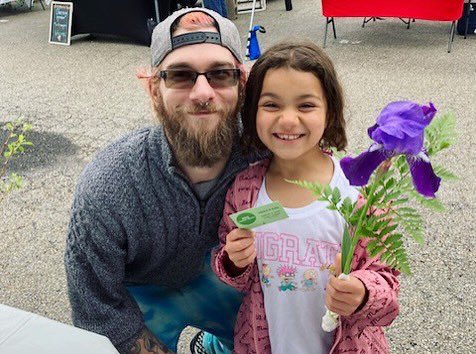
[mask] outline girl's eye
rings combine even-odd
[[[261,106],[265,108],[276,108],[278,107],[277,104],[276,104],[272,102],[266,102],[261,105]]]
[[[309,103],[303,103],[305,104],[301,104],[299,107],[302,109],[312,109],[316,107],[315,104]]]

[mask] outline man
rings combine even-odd
[[[151,44],[153,75],[147,78],[153,109],[161,124],[134,132],[122,138],[100,152],[82,173],[74,198],[65,254],[65,264],[74,325],[108,336],[120,353],[167,353],[175,351],[179,334],[185,326],[192,325],[207,331],[204,340],[209,353],[225,353],[232,349],[233,324],[242,296],[219,282],[209,268],[209,251],[218,241],[217,230],[222,213],[225,194],[235,175],[249,164],[239,153],[237,116],[242,100],[245,77],[242,67],[241,45],[237,29],[232,22],[209,10],[196,8],[178,11],[157,26],[154,31]],[[201,336],[193,341],[200,348]]]

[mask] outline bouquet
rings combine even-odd
[[[379,256],[383,263],[406,274],[411,274],[406,251],[404,247],[404,233],[423,246],[424,225],[422,215],[415,207],[415,202],[437,211],[445,210],[435,194],[438,190],[442,179],[451,180],[457,177],[447,169],[431,163],[430,158],[452,145],[455,140],[455,119],[451,113],[435,118],[436,110],[432,102],[427,106],[421,106],[413,102],[402,101],[391,103],[384,108],[378,117],[375,125],[368,129],[368,135],[374,141],[369,148],[356,157],[343,157],[340,162],[341,167],[351,185],[358,186],[362,200],[353,202],[349,197],[342,200],[339,189],[305,181],[289,181],[312,191],[320,200],[328,203],[327,208],[338,212],[346,222],[341,249],[341,268],[343,273],[339,275],[339,279],[347,279],[350,272],[354,250],[359,240],[366,237],[370,240],[366,247],[367,253],[372,257]],[[338,315],[328,310],[321,325],[325,331],[332,331],[338,326]]]

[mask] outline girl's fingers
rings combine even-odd
[[[254,232],[250,231],[251,230],[239,229],[233,229],[227,236],[227,242],[229,241],[231,242],[242,239],[254,239]]]
[[[224,248],[227,253],[230,260],[238,267],[243,268],[253,262],[256,257],[256,252],[254,242],[254,232],[249,230],[239,229],[234,229],[227,235],[226,239],[226,243]]]
[[[236,259],[239,261],[246,259],[252,255],[256,251],[254,245],[254,244],[249,247],[241,251],[236,253]]]
[[[334,268],[336,276],[340,275],[342,273],[341,266],[341,253],[337,253],[335,257],[334,264]]]
[[[356,306],[343,300],[344,299],[334,298],[329,294],[327,294],[326,297],[326,307],[330,310],[340,315],[342,315],[346,316],[350,315],[355,311],[356,307]]]
[[[347,308],[348,306],[344,303],[333,299],[328,296],[326,298],[326,307],[331,311],[340,315],[344,315],[347,314]]]
[[[256,257],[256,250],[253,250],[251,254],[247,257],[239,261],[235,262],[234,262],[237,267],[243,268],[254,262],[254,261]]]
[[[360,297],[360,293],[355,291],[349,292],[343,292],[338,288],[336,288],[335,283],[330,280],[327,286],[326,291],[327,295],[334,301],[338,301],[338,302],[346,304],[353,307],[360,304],[359,299]],[[334,278],[338,282],[349,282],[348,280],[346,281],[339,280]]]
[[[252,245],[254,245],[254,241],[251,237],[251,239],[247,238],[248,239],[241,239],[229,242],[228,241],[225,247],[225,248],[228,253],[240,252],[246,249]]]
[[[339,279],[333,276],[329,276],[329,283],[338,291],[342,293],[350,293],[352,294],[357,292],[361,292],[365,290],[365,288],[363,284],[360,280],[356,278],[351,276],[348,280],[345,280]]]

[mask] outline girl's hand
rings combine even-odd
[[[331,275],[326,288],[326,305],[329,310],[340,315],[347,316],[351,315],[362,305],[366,295],[366,289],[363,283],[357,278],[350,275],[349,280],[342,280],[337,278],[333,275]],[[341,256],[339,252],[336,256],[334,264],[335,272],[336,276],[341,273],[341,269],[340,265],[341,261]]]
[[[244,268],[253,262],[256,257],[256,249],[254,243],[254,234],[252,231],[243,229],[233,229],[226,237],[226,243],[224,248],[228,255],[229,259],[233,262],[236,267],[240,268]]]

